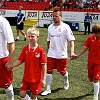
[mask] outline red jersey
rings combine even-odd
[[[90,35],[87,39],[84,44],[84,46],[88,48],[89,53],[88,54],[88,62],[98,64],[100,64],[100,38],[95,37],[93,33],[92,35]]]
[[[29,45],[28,45],[23,48],[21,53],[18,59],[19,61],[24,62],[24,67],[25,67],[24,71],[24,75],[23,78],[25,81],[32,82],[41,82],[42,80],[42,64],[45,64],[46,62],[46,56],[43,48],[39,45],[34,49],[33,48],[29,48]]]

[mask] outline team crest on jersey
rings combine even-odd
[[[58,31],[61,32],[61,28],[59,28]]]
[[[39,58],[40,57],[40,53],[38,52],[36,52],[35,55],[35,57]]]

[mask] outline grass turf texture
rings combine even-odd
[[[92,100],[93,98],[93,94],[91,92],[93,88],[91,84],[88,80],[87,75],[87,52],[84,54],[79,58],[75,60],[71,60],[69,59],[67,67],[67,69],[69,73],[69,80],[70,86],[68,90],[64,90],[63,87],[64,86],[63,83],[64,80],[62,76],[55,70],[53,73],[53,79],[51,87],[53,93],[46,96],[44,96],[38,95],[38,99],[41,100]],[[15,96],[15,100],[21,100],[21,98],[19,96],[19,89],[21,82],[21,81],[23,74],[23,65],[21,65],[18,67],[13,69],[14,71],[14,78],[13,83]],[[82,35],[84,34],[83,32],[73,31],[74,34],[76,39],[75,42],[75,53],[77,54],[83,47],[84,42],[86,39],[88,35]],[[20,34],[20,41],[16,41],[15,44],[16,45],[15,50],[15,54],[14,61],[17,60],[18,57],[24,45],[28,44],[28,41],[24,41],[23,42],[24,38],[22,34]],[[40,39],[39,37],[38,42],[45,50],[46,52],[46,46],[47,46],[46,42],[47,34],[47,29],[45,28],[40,28]],[[0,100],[7,100],[7,98],[4,89],[0,89]],[[12,26],[13,31],[14,35],[15,40],[16,38],[16,27],[14,26]],[[24,29],[26,33],[26,30],[30,27],[25,27]],[[42,89],[45,90],[45,88]],[[69,48],[68,50],[69,53]],[[69,47],[69,43],[68,46]],[[29,94],[29,91],[28,92]],[[100,99],[100,96],[99,97]]]

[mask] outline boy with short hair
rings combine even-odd
[[[94,95],[93,100],[98,100],[99,88],[100,73],[100,23],[98,23],[94,25],[93,24],[92,31],[93,34],[89,36],[86,40],[84,44],[84,48],[74,57],[77,58],[87,51],[88,49],[88,75],[89,81],[93,84],[94,88]]]
[[[45,80],[46,82],[46,56],[44,50],[41,46],[37,44],[37,41],[39,37],[39,30],[36,28],[32,27],[28,29],[27,32],[27,38],[29,42],[30,43],[23,48],[21,53],[17,61],[15,63],[14,61],[13,68],[23,63],[25,63],[24,68],[25,68],[23,77],[22,82],[20,89],[20,98],[21,96],[22,100],[37,100],[37,96],[41,91],[41,87],[44,87],[46,83]],[[31,99],[30,98],[26,93],[27,90],[30,90],[31,92]]]

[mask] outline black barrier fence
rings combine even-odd
[[[9,22],[11,26],[15,26],[17,22],[17,17],[6,17],[6,18]]]

